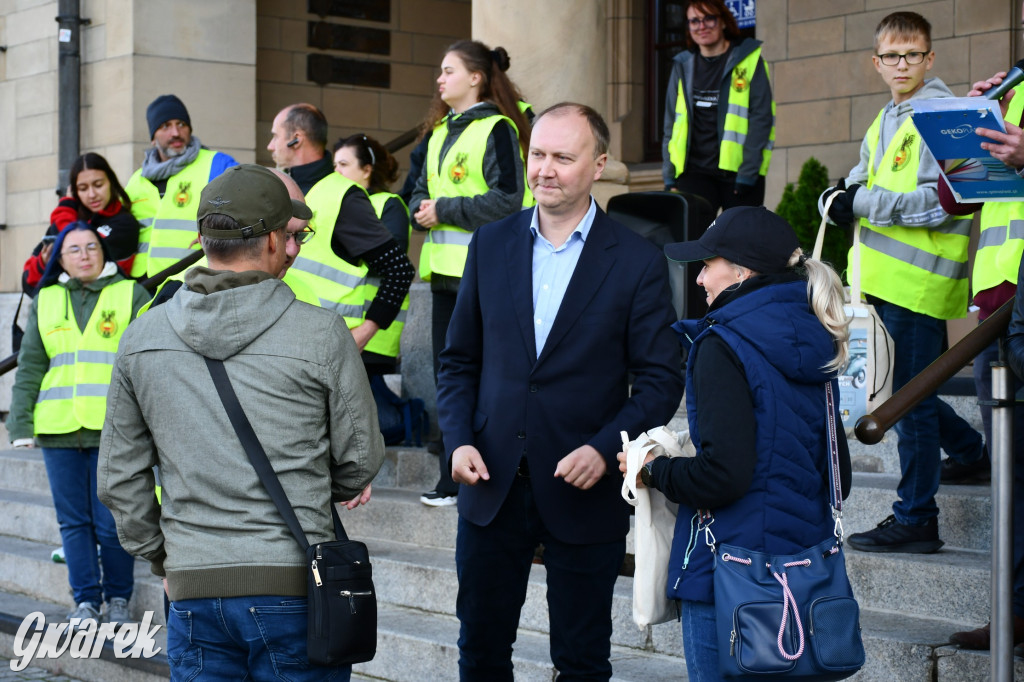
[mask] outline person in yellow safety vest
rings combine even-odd
[[[126,277],[108,256],[107,245],[92,226],[78,220],[68,225],[57,237],[37,297],[33,300],[19,355],[7,426],[14,448],[40,446],[57,515],[75,608],[68,618],[80,618],[80,628],[106,620],[115,623],[131,620],[128,607],[134,588],[134,559],[121,548],[112,514],[97,500],[97,459],[106,406],[106,396],[119,339],[136,312],[149,298],[144,287]]]
[[[332,156],[326,152],[328,125],[323,113],[310,103],[299,103],[287,107],[278,113],[272,124],[272,137],[267,147],[278,168],[288,173],[302,191],[313,215],[310,225],[315,231],[289,270],[287,281],[300,280],[316,293],[321,305],[343,315],[360,351],[364,349],[379,331],[388,329],[399,315],[415,271],[404,251],[379,220],[365,190],[354,182],[334,172]],[[369,277],[377,277],[376,291],[368,297]]]
[[[397,195],[387,190],[398,177],[398,162],[380,142],[363,134],[356,134],[338,141],[333,148],[334,167],[337,172],[366,189],[376,214],[403,251],[407,253],[411,229],[409,212],[405,202]],[[378,332],[363,350],[362,358],[369,375],[392,373],[396,371],[401,335],[409,308],[409,295],[405,296],[401,311],[389,328]],[[364,290],[371,299],[378,287],[372,279]]]
[[[438,357],[444,343],[474,229],[506,217],[533,203],[525,184],[524,158],[529,149],[529,124],[519,105],[523,98],[506,73],[510,64],[508,52],[500,46],[493,50],[478,41],[462,40],[449,47],[442,61],[437,90],[423,128],[429,136],[426,158],[409,205],[413,218],[413,229],[428,230],[419,263],[419,275],[432,284],[432,336],[435,382],[438,369]],[[421,496],[422,503],[432,506],[454,505],[458,490],[441,456],[440,479],[435,489]]]
[[[775,138],[775,110],[767,64],[761,55],[761,41],[741,37],[736,19],[722,0],[695,0],[687,6],[686,49],[675,56],[667,88],[663,132],[663,177],[665,190],[686,192],[706,198],[715,211],[736,206],[757,206],[764,202],[765,183]]]
[[[964,317],[967,311],[969,218],[950,217],[941,207],[938,194],[940,168],[911,123],[912,100],[953,96],[939,78],[924,80],[934,61],[930,23],[915,12],[895,12],[882,19],[875,32],[873,63],[893,95],[869,128],[860,149],[860,161],[840,184],[825,191],[819,200],[819,208],[832,193],[845,189],[833,199],[827,217],[840,226],[858,222],[861,288],[875,306],[893,339],[893,391],[898,390],[939,356],[946,340],[946,320]],[[849,536],[847,542],[860,551],[926,553],[937,551],[943,543],[938,536],[936,493],[940,481],[941,449],[961,465],[976,462],[985,456],[982,436],[933,392],[895,425],[902,474],[892,514],[872,530]]]
[[[1024,202],[1006,201],[958,204],[947,184],[939,182],[939,194],[944,210],[957,216],[980,211],[980,234],[972,272],[973,303],[978,309],[979,323],[1016,296],[1013,318],[1006,333],[993,341],[975,357],[973,364],[974,379],[987,443],[991,443],[992,391],[991,363],[1000,359],[1000,345],[1005,343],[1006,357],[1015,373],[1009,377],[1009,395],[1017,395],[1021,387],[1024,332],[1024,295],[1021,291],[1021,264],[1024,251]],[[992,154],[1018,173],[1024,173],[1024,153],[1020,125],[1024,116],[1024,92],[1019,88],[1010,96],[1003,96],[1001,106],[1007,132],[979,129],[977,134],[997,140],[982,143]],[[1013,595],[1014,628],[1013,639],[1016,654],[1024,654],[1024,520],[1015,510],[1013,549],[1014,560]],[[991,462],[986,456],[977,462],[964,465],[950,458],[943,460],[940,479],[945,484],[984,482],[991,479]],[[1018,474],[1024,470],[1024,407],[1013,407],[1012,448],[1015,472],[1013,490],[1014,500],[1024,500],[1024,477]],[[955,633],[950,636],[950,642],[966,649],[990,649],[990,625]],[[1007,73],[1001,72],[986,80],[975,83],[967,96],[980,96],[1003,81]]]
[[[196,218],[199,195],[206,184],[225,170],[239,164],[230,155],[204,148],[198,137],[193,134],[189,113],[179,98],[170,94],[160,96],[150,103],[146,113],[152,148],[146,151],[142,166],[133,174],[125,188],[131,202],[132,213],[141,224],[138,251],[130,275],[136,277],[151,276],[187,256],[199,244],[193,244],[197,232]]]

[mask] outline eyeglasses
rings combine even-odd
[[[315,235],[315,230],[311,228],[308,225],[300,231],[292,232],[287,232],[286,240],[291,239],[298,245],[302,245]]]
[[[710,28],[714,28],[718,22],[718,15],[707,15],[701,18],[692,18],[688,20],[688,25],[691,30],[696,30],[703,26]]]
[[[79,256],[83,251],[82,247],[75,245],[66,249],[61,252],[61,256]],[[92,242],[85,245],[84,250],[90,254],[94,253],[100,249],[100,244],[97,242]]]
[[[902,58],[909,65],[914,65],[921,64],[925,59],[928,53],[916,51],[904,54],[892,53],[881,54],[877,55],[882,64],[888,66],[897,66]]]

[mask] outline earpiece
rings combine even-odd
[[[286,146],[290,148],[294,147],[299,144],[300,141],[298,137],[297,137],[287,143],[286,142]]]

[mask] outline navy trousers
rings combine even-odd
[[[512,651],[536,546],[543,543],[550,625],[550,654],[560,680],[609,680],[612,672],[610,661],[611,613],[613,588],[625,555],[625,539],[599,544],[570,544],[553,538],[540,517],[528,478],[517,477],[495,520],[483,528],[459,517],[456,556],[459,587],[456,609],[460,622],[460,679],[464,681],[513,681]]]

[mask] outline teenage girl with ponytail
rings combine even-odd
[[[427,155],[410,202],[414,228],[427,231],[419,266],[420,276],[432,284],[432,334],[435,376],[438,368],[437,357],[443,347],[473,230],[512,214],[532,202],[525,187],[524,159],[529,146],[529,124],[520,109],[520,92],[505,74],[510,64],[508,53],[501,47],[492,50],[478,41],[462,40],[449,47],[442,61],[437,90],[423,128],[429,135]],[[420,497],[423,503],[434,507],[455,504],[458,486],[451,481],[444,451],[440,455],[441,476],[436,488]]]

